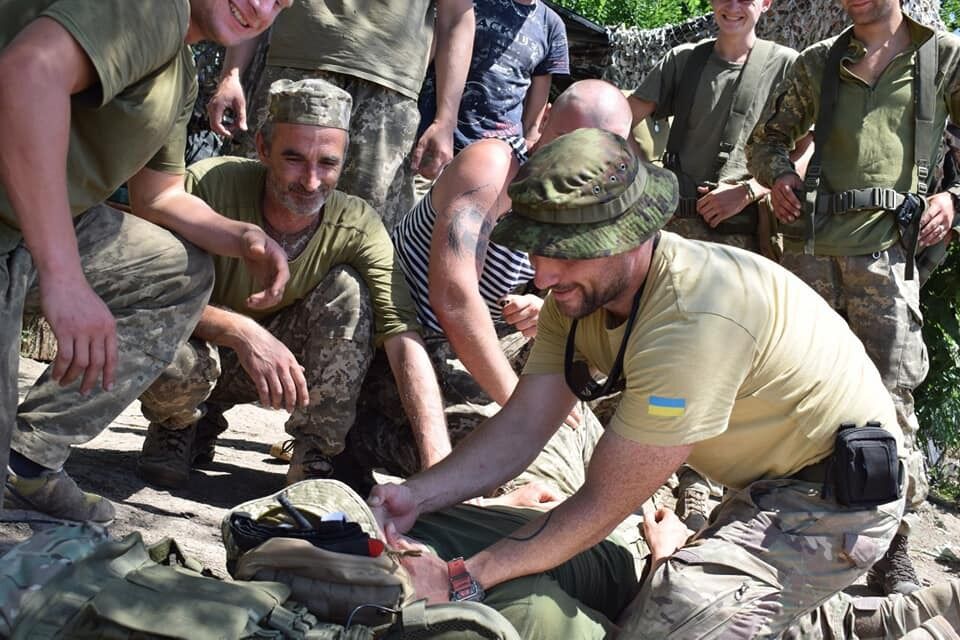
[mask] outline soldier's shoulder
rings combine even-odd
[[[346,226],[369,232],[373,230],[385,229],[380,216],[376,210],[363,198],[349,194],[339,190],[333,190],[327,200],[324,207],[324,222],[341,226]]]
[[[938,52],[941,64],[951,62],[956,65],[960,59],[960,37],[950,32],[938,30],[933,33],[937,43]]]
[[[801,51],[798,56],[798,61],[811,66],[822,67],[825,63],[831,48],[840,36],[838,35],[819,41],[809,46]]]
[[[206,178],[223,180],[236,177],[243,178],[248,178],[259,173],[263,172],[263,167],[258,161],[240,157],[228,156],[220,156],[201,160],[189,166],[186,170],[197,182]]]

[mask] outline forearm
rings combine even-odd
[[[134,214],[162,227],[175,231],[191,242],[210,253],[216,255],[238,257],[243,255],[243,234],[249,231],[260,231],[255,225],[229,219],[217,213],[201,199],[188,193],[181,188],[164,190],[150,197],[145,196],[139,186],[139,177],[130,180],[131,207]]]
[[[268,37],[268,32],[265,32],[258,37],[248,40],[226,49],[224,55],[220,79],[222,80],[232,76],[238,79],[242,77],[251,62],[259,44],[262,40]]]
[[[808,85],[810,80],[799,60],[781,85],[779,94],[771,94],[757,124],[750,137],[745,150],[749,171],[761,184],[769,188],[783,174],[797,171],[791,155],[798,148],[797,143],[809,132],[817,106],[799,87]]]
[[[424,344],[420,337],[414,332],[406,332],[386,339],[384,345],[400,396],[402,405],[407,416],[420,454],[422,468],[429,468],[450,454],[451,447],[444,417],[442,397],[432,365]]]
[[[560,385],[564,383],[560,376],[526,376],[518,386],[518,391],[504,409],[484,423],[457,445],[453,452],[437,465],[413,477],[405,483],[413,495],[420,513],[431,512],[479,496],[488,494],[523,471],[537,455],[573,406],[575,398],[568,392],[564,398]],[[540,406],[544,397],[557,398],[548,407]]]
[[[535,141],[539,136],[540,125],[549,96],[552,79],[550,75],[533,76],[524,104],[523,117],[523,135],[529,141]]]
[[[194,330],[193,336],[215,345],[229,348],[235,351],[242,345],[246,343],[246,331],[251,323],[256,324],[252,319],[232,311],[214,306],[208,305],[203,311],[197,325]]]
[[[475,28],[475,16],[472,2],[468,0],[448,0],[438,4],[437,20],[435,30],[436,55],[434,61],[437,89],[436,121],[444,124],[452,130],[456,124],[461,99],[472,57]]]
[[[434,307],[441,325],[454,352],[477,383],[492,400],[502,406],[506,404],[517,384],[518,378],[501,349],[497,333],[485,303],[477,292],[447,298]]]

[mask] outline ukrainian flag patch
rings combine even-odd
[[[649,396],[648,405],[648,414],[661,417],[679,417],[684,415],[686,403],[685,399],[681,398],[673,398],[657,396]]]

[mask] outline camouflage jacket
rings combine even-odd
[[[769,186],[781,175],[795,171],[789,156],[796,142],[812,128],[817,118],[821,80],[830,47],[837,38],[833,37],[815,44],[803,51],[779,87],[771,95],[746,148],[749,170],[762,184]],[[944,32],[935,32],[905,15],[913,46],[906,53],[912,58],[917,46],[929,37],[936,37],[938,46],[938,69],[936,77],[939,96],[936,117],[941,132],[948,114],[955,122],[960,122],[960,38]],[[904,157],[907,171],[913,171],[912,130],[913,108],[911,103],[897,120],[905,122],[911,131],[910,139],[899,139],[900,149],[891,157],[895,162]],[[831,135],[824,153],[824,184],[831,185],[829,155],[834,147],[845,156],[837,162],[848,164],[854,160],[867,161],[865,157],[853,158],[849,156],[860,151],[859,147],[851,149],[837,145],[837,136]],[[854,38],[844,62],[848,64],[858,62],[865,54],[865,46]],[[844,110],[842,85],[849,82],[863,82],[851,73],[841,71],[841,93],[838,103],[838,111]],[[835,132],[843,123],[843,115],[838,112],[833,128]],[[874,184],[865,186],[895,186]],[[843,189],[856,187],[842,185]],[[884,158],[873,158],[875,162]]]

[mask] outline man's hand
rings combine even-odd
[[[246,110],[246,103],[239,73],[230,73],[221,79],[216,91],[207,104],[207,113],[211,129],[220,136],[232,137],[234,131],[247,131]],[[227,129],[222,122],[226,108],[233,110],[235,121],[232,127],[233,131]]]
[[[411,168],[419,174],[428,179],[436,179],[442,170],[453,158],[453,132],[451,128],[435,120],[423,133],[411,155]]]
[[[794,189],[802,189],[803,185],[802,181],[798,175],[793,173],[785,173],[776,179],[771,190],[771,198],[774,214],[780,222],[791,223],[797,220],[802,212],[802,204],[795,194]]]
[[[954,212],[953,199],[949,193],[941,192],[928,197],[927,206],[921,218],[918,242],[920,247],[926,247],[937,243],[944,239],[951,231],[954,219]]]
[[[277,409],[284,408],[291,413],[295,408],[309,406],[309,392],[302,368],[296,358],[283,343],[254,321],[245,322],[242,333],[244,337],[236,350],[241,365],[255,385],[261,405]]]
[[[382,484],[373,487],[367,501],[379,525],[385,530],[388,526],[392,526],[401,533],[410,530],[420,514],[418,505],[410,489],[405,484]]]
[[[666,508],[654,509],[649,500],[642,505],[643,525],[643,534],[646,542],[651,551],[652,561],[654,565],[661,560],[670,556],[685,545],[690,536],[694,534],[679,518],[674,511]]]
[[[713,228],[742,211],[750,203],[749,196],[745,187],[738,184],[721,183],[714,189],[704,186],[698,187],[699,198],[697,202],[697,211],[708,225]]]
[[[269,309],[281,301],[285,287],[289,279],[288,259],[282,248],[260,228],[252,227],[242,234],[242,255],[247,267],[258,282],[264,286],[264,290],[249,296],[246,302],[249,307],[255,309]]]
[[[549,510],[555,507],[565,500],[566,496],[553,484],[537,480],[526,484],[510,492],[498,497],[483,500],[482,506],[491,506],[500,505],[533,508],[543,510]]]
[[[500,299],[503,319],[526,337],[535,339],[537,332],[537,324],[540,310],[543,304],[543,299],[532,294],[524,295],[507,295]]]
[[[568,415],[564,420],[564,424],[570,428],[575,430],[581,426],[583,422],[583,413],[581,409],[581,403],[578,401],[572,408]]]
[[[401,563],[411,576],[417,598],[426,598],[429,603],[442,603],[450,601],[450,582],[447,564],[427,547],[399,534],[392,525],[388,525],[385,530],[386,542],[390,548],[402,551],[417,551],[420,555],[406,555],[401,557]]]
[[[82,277],[82,282],[65,282],[53,281],[41,282],[40,291],[42,312],[57,338],[57,353],[51,376],[63,386],[67,386],[82,376],[80,392],[87,395],[102,376],[104,390],[109,391],[113,386],[118,354],[115,320],[110,310]]]

